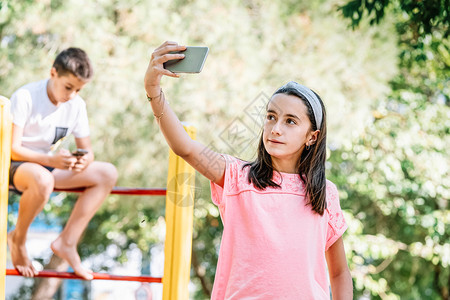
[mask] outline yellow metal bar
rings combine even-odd
[[[192,245],[193,223],[194,193],[195,195],[195,170],[181,158],[177,156],[170,149],[169,156],[169,165],[167,181],[166,211],[165,215],[166,225],[165,255],[163,285],[163,300],[185,299],[189,298],[188,286],[190,278],[191,252]],[[195,139],[196,131],[194,126],[183,126],[191,138]]]
[[[6,260],[7,256],[7,208],[8,202],[9,180],[9,171],[10,163],[11,145],[12,119],[10,109],[10,101],[6,98],[0,95],[0,164],[0,238],[0,299],[4,299],[5,297]]]

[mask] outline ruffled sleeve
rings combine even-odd
[[[223,188],[211,181],[210,186],[211,184],[211,194],[213,203],[219,206],[225,206],[225,195],[228,191],[236,189],[237,182],[239,169],[239,165],[241,165],[241,161],[234,157],[227,155],[222,155],[226,162],[226,168],[224,176],[224,184]]]
[[[339,239],[348,227],[346,223],[340,206],[339,199],[338,191],[335,185],[329,181],[327,181],[326,195],[327,203],[327,208],[326,210],[329,216],[327,234],[326,250],[337,240]]]

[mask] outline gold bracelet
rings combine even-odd
[[[160,94],[158,96],[152,97],[150,97],[146,92],[147,100],[150,102],[155,99],[160,98],[163,92],[161,87],[160,89]]]
[[[160,120],[164,114],[164,112],[163,112],[158,116],[154,114],[155,118],[156,118],[158,123],[159,123]]]
[[[163,101],[161,111],[162,111],[160,115],[158,115],[154,114],[154,116],[159,124],[160,119],[163,117],[164,113],[165,104],[166,100],[165,102],[165,97],[163,92],[161,88],[161,92],[159,96],[157,96],[162,98],[161,100]]]

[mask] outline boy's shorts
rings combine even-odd
[[[22,164],[26,162],[27,161],[15,161],[11,160],[11,163],[9,173],[9,184],[13,186],[16,191],[20,194],[22,193],[19,191],[18,190],[14,184],[14,183],[13,179],[18,167]],[[42,165],[45,168],[51,172],[54,170],[54,169],[55,168]]]

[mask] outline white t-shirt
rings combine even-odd
[[[11,97],[11,111],[14,124],[23,128],[22,146],[35,151],[43,153],[50,153],[52,145],[56,143],[62,138],[72,134],[77,138],[82,138],[90,135],[86,106],[84,100],[78,95],[69,101],[55,106],[50,100],[47,93],[47,85],[48,79],[28,84],[18,89]]]

